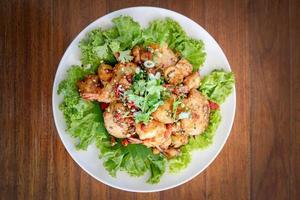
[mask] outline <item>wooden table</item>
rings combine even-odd
[[[300,30],[300,0],[280,1],[244,1],[240,0],[226,1],[209,0],[191,1],[138,0],[113,1],[47,0],[43,1],[33,0],[28,1],[2,0],[0,6],[0,131],[0,199],[142,199],[224,199],[300,199]],[[158,193],[140,194],[126,192],[111,188],[95,180],[80,168],[67,153],[59,138],[53,121],[51,101],[53,79],[59,62],[66,48],[75,36],[92,21],[114,10],[139,5],[145,5],[162,7],[177,11],[198,22],[216,39],[224,51],[236,76],[237,96],[237,106],[234,127],[226,145],[215,161],[202,173],[191,181],[174,189]]]

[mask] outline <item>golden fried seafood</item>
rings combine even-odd
[[[112,66],[111,66],[107,64],[101,64],[98,69],[98,76],[101,81],[110,81],[112,79],[113,75],[113,70]]]
[[[199,72],[195,72],[185,78],[183,82],[184,85],[188,87],[189,90],[193,89],[197,89],[200,85],[200,81],[201,81]]]
[[[124,107],[122,103],[117,103],[113,102],[115,103],[111,103],[104,113],[103,116],[104,116],[104,120],[105,126],[108,132],[113,136],[119,138],[125,138],[130,136],[130,131],[133,124],[133,119],[127,116],[128,111],[127,110],[125,106]]]
[[[152,113],[152,117],[156,120],[163,123],[167,124],[169,123],[173,123],[175,121],[173,117],[172,111],[173,107],[174,98],[170,98],[164,101],[164,104],[158,107],[156,111]]]
[[[154,50],[155,58],[154,62],[155,61],[158,67],[162,67],[164,68],[173,65],[175,65],[178,60],[178,57],[170,48],[169,49],[167,44],[163,44],[161,48],[158,48]]]
[[[101,84],[99,81],[99,80],[98,76],[94,75],[89,75],[84,79],[78,82],[77,81],[77,86],[80,93],[81,97],[87,100],[96,100],[96,101],[108,103],[114,101],[115,99],[115,97],[113,91],[113,87],[111,83],[108,83],[103,86]]]
[[[168,83],[175,85],[177,85],[183,82],[184,78],[191,74],[192,72],[192,65],[185,59],[181,59],[174,65],[169,66],[163,69],[164,71],[164,76]]]
[[[155,137],[157,135],[165,134],[164,133],[166,130],[166,125],[158,121],[154,120],[153,120],[147,124],[139,123],[136,126],[136,131],[139,136],[140,139],[142,140]]]
[[[202,133],[206,128],[208,126],[210,110],[209,105],[207,98],[203,96],[200,92],[195,89],[192,89],[189,94],[188,99],[187,97],[184,101],[185,106],[190,110],[190,117],[185,119],[181,119],[181,126],[184,131],[188,134],[191,135],[198,135]]]
[[[177,135],[172,135],[171,138],[171,143],[174,148],[179,148],[179,147],[184,145],[188,143],[188,140],[189,136],[185,134],[175,134]]]

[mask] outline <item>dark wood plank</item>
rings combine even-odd
[[[51,83],[42,81],[42,76],[46,80],[52,80],[52,74],[49,74],[50,52],[51,41],[50,37],[43,37],[46,35],[51,35],[51,8],[51,2],[25,1],[14,1],[10,2],[4,2],[1,19],[5,21],[3,62],[1,65],[2,83],[6,84],[7,88],[0,88],[4,93],[2,97],[1,122],[3,118],[5,126],[1,136],[1,175],[6,179],[4,189],[1,185],[1,195],[5,199],[23,199],[36,198],[39,196],[46,196],[50,187],[52,182],[48,182],[51,169],[51,160],[48,159],[51,152],[52,139],[51,135],[52,125],[51,112]]]
[[[15,126],[15,115],[16,111],[15,102],[15,91],[16,83],[10,80],[14,78],[14,71],[13,69],[16,65],[16,60],[11,60],[11,57],[15,56],[14,45],[16,48],[16,36],[11,35],[17,32],[17,25],[11,26],[12,18],[8,18],[8,20],[4,20],[4,15],[11,16],[12,12],[13,6],[7,2],[1,0],[0,5],[0,24],[3,31],[0,31],[0,75],[0,92],[1,90],[0,98],[1,102],[0,107],[0,127],[1,125],[0,148],[1,153],[0,160],[1,179],[0,184],[1,197],[3,194],[3,198],[11,199],[15,199],[17,195],[16,191],[17,185],[16,181],[18,176],[16,172],[17,160],[8,158],[16,158],[16,152],[14,142],[14,138],[17,136],[14,130]]]
[[[228,2],[222,1],[207,1],[206,4],[205,14],[206,18],[205,25],[206,30],[215,38],[222,48],[228,59],[236,78],[237,96],[236,114],[233,128],[230,136],[221,153],[207,170],[207,199],[248,199],[250,188],[249,182],[250,178],[249,157],[249,122],[248,118],[249,114],[249,67],[247,64],[249,61],[247,27],[247,4],[243,1],[232,1]]]
[[[259,1],[255,2],[250,2],[249,33],[249,38],[251,82],[251,112],[250,121],[251,127],[250,131],[251,137],[251,187],[251,197],[254,199],[289,199],[289,181],[290,177],[289,168],[289,156],[290,141],[289,137],[290,131],[290,86],[289,49],[289,25],[288,20],[289,6],[286,1]]]
[[[99,17],[105,15],[107,10],[106,9],[107,1],[53,1],[53,29],[52,33],[53,41],[53,58],[54,62],[52,66],[55,70],[64,52],[70,43],[77,34],[90,23]],[[55,142],[54,140],[55,148],[53,149],[54,161],[54,197],[60,199],[105,199],[108,194],[106,191],[108,186],[105,185],[99,182],[90,176],[77,165],[66,151],[58,135],[55,130]]]
[[[116,11],[117,10],[130,7],[143,6],[151,6],[158,7],[159,5],[159,0],[132,0],[114,1],[110,1],[108,0],[108,12]]]
[[[300,1],[292,0],[294,1],[290,1],[289,9],[290,11],[290,21],[289,25],[290,35],[290,60],[291,72],[290,70],[291,78],[291,82],[290,84],[291,88],[290,92],[291,98],[291,116],[290,118],[291,122],[290,153],[291,153],[290,160],[290,188],[290,199],[299,199],[300,195],[300,171],[299,173],[300,159],[299,157],[300,151],[300,103],[299,105],[300,99],[300,41],[299,34],[300,36],[300,22],[299,24],[300,14],[299,10],[300,8]]]

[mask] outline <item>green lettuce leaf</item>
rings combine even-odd
[[[62,104],[60,104],[60,108],[63,112],[66,120],[67,126],[70,127],[70,125],[73,120],[82,118],[85,112],[90,110],[91,108],[91,104],[87,103],[82,100],[81,99],[79,94],[77,90],[76,84],[77,80],[82,79],[85,75],[89,73],[90,72],[86,70],[82,67],[78,66],[70,66],[72,67],[68,70],[67,77],[67,78],[60,83],[58,89],[58,94],[62,94],[64,96],[64,100]]]
[[[151,175],[147,181],[149,183],[154,184],[159,182],[160,180],[160,179],[165,172],[166,166],[166,159],[161,155],[155,155],[151,153],[151,154],[148,155],[149,166],[151,174]]]
[[[145,174],[145,172],[150,171],[150,176],[148,180],[149,183],[158,183],[165,171],[166,159],[160,155],[154,155],[150,149],[143,145],[139,144],[130,144],[126,147],[119,144],[118,142],[115,146],[108,145],[108,143],[103,141],[106,139],[101,138],[96,144],[99,149],[101,153],[101,157],[104,161],[104,166],[111,176],[116,177],[117,171],[124,171],[133,176],[141,176]]]
[[[181,27],[177,22],[170,18],[165,18],[167,19],[161,19],[155,20],[151,22],[150,23],[149,27],[145,29],[143,33],[144,43],[146,45],[148,45],[152,43],[157,43],[161,44],[166,43],[170,46],[169,47],[173,49],[184,40],[187,38],[186,34]]]
[[[213,70],[209,75],[205,76],[201,83],[199,90],[210,99],[215,102],[220,104],[224,102],[226,98],[226,97],[230,95],[233,89],[235,81],[234,76],[232,72],[226,72],[223,70]]]
[[[189,149],[185,146],[184,146],[179,150],[181,150],[180,155],[169,160],[169,169],[170,173],[175,173],[181,170],[186,168],[190,162],[191,160],[191,153]]]
[[[111,42],[111,41],[115,41],[116,38],[119,37],[119,33],[117,27],[113,26],[115,27],[113,27],[109,29],[107,29],[103,31],[103,35],[106,39],[106,41]]]
[[[84,65],[90,65],[95,71],[101,62],[111,63],[112,64],[116,62],[116,61],[112,52],[108,47],[107,39],[106,37],[108,34],[105,36],[100,28],[90,31],[85,38],[80,41],[79,46],[79,47],[81,51],[81,60]]]
[[[112,20],[115,26],[118,31],[119,36],[115,39],[120,43],[120,50],[123,50],[130,49],[134,46],[142,41],[142,30],[139,24],[132,19],[132,17],[128,16],[122,16],[115,18]]]
[[[180,52],[182,56],[188,60],[193,66],[193,70],[196,71],[197,71],[204,62],[206,58],[206,54],[204,50],[204,44],[202,40],[197,40],[189,38],[184,40],[175,47],[176,50]]]

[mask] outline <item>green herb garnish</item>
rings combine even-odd
[[[147,74],[142,71],[141,71],[135,75],[133,81],[134,79],[134,82],[132,86],[129,90],[125,92],[125,96],[127,96],[128,101],[130,101],[134,102],[135,106],[139,108],[141,110],[137,112],[136,112],[134,116],[136,123],[141,122],[147,123],[150,119],[151,118],[151,114],[161,105],[162,105],[166,97],[168,92],[165,87],[162,86],[163,82],[163,80],[159,78],[150,78]]]

